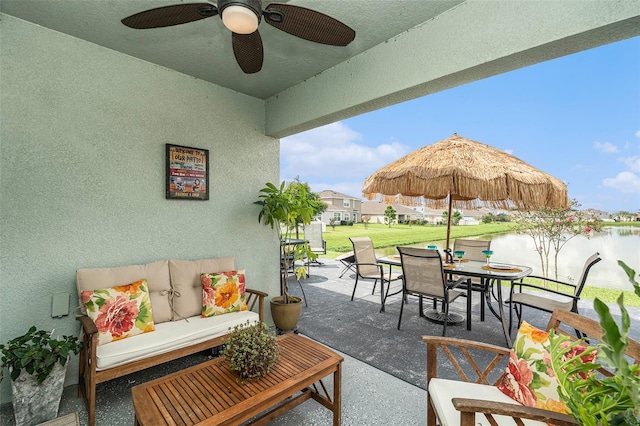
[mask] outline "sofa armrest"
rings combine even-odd
[[[247,303],[248,309],[253,311],[257,303],[258,309],[259,317],[260,321],[264,321],[264,301],[268,294],[264,292],[257,290],[250,289],[246,288],[245,292],[247,296]]]
[[[529,419],[544,422],[558,426],[569,426],[580,425],[572,417],[568,415],[542,409],[515,404],[506,404],[502,402],[497,402],[474,399],[462,398],[452,398],[453,406],[461,413],[460,426],[473,426],[476,424],[475,417],[476,413],[481,413],[488,417],[492,417],[495,415],[509,416],[515,419]]]
[[[81,325],[82,331],[84,334],[89,336],[97,333],[98,331],[96,326],[92,319],[90,318],[86,315],[82,315],[77,317],[77,320],[80,321]]]

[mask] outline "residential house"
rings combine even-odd
[[[416,220],[420,218],[421,214],[409,207],[399,204],[390,204],[378,201],[367,201],[362,203],[362,216],[366,215],[371,218],[369,223],[385,223],[385,218],[384,213],[388,206],[391,205],[396,212],[396,218],[395,223],[402,223],[408,220]]]
[[[335,223],[339,223],[343,221],[358,223],[361,219],[362,202],[360,198],[341,193],[331,190],[324,190],[318,193],[320,197],[328,206],[327,210],[318,219],[326,224],[330,224],[330,219],[335,219]]]

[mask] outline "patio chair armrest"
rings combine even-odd
[[[561,281],[551,278],[540,276],[530,275],[523,278],[518,282],[513,282],[512,285],[521,285],[519,284],[527,285],[531,287],[535,287],[542,288],[542,287],[538,285],[525,282],[525,280],[531,279],[535,279],[556,284],[559,284],[575,288],[576,286],[575,284]]]
[[[379,268],[381,275],[383,272],[383,265],[379,263],[363,263],[353,262],[353,265],[357,266],[355,267],[362,266],[375,266]]]
[[[454,406],[461,414],[460,426],[475,425],[475,414],[480,413],[493,416],[498,415],[508,416],[514,418],[535,420],[552,424],[559,426],[569,426],[580,425],[571,416],[547,410],[515,404],[506,404],[502,402],[497,402],[474,399],[462,398],[453,398],[452,402]]]
[[[579,300],[579,298],[574,295],[566,293],[556,290],[539,286],[539,285],[524,283],[515,283],[512,285],[512,289],[511,293],[515,293],[513,291],[514,287],[518,287],[521,293],[523,287],[530,288],[534,289],[538,291],[542,291],[550,293],[572,299]]]
[[[454,281],[449,281],[446,286],[450,289],[463,287],[467,288],[470,278],[468,277],[461,277]]]
[[[369,266],[379,266],[381,267],[382,265],[378,263],[370,262],[364,263],[366,262],[353,262],[354,265]]]

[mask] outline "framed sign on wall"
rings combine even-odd
[[[166,199],[173,199],[200,200],[209,200],[209,150],[166,144]]]

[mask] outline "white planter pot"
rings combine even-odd
[[[16,426],[32,426],[56,418],[58,411],[64,385],[64,381],[67,368],[67,363],[63,367],[57,362],[53,369],[47,378],[40,384],[37,383],[36,376],[28,374],[23,371],[17,379],[12,382],[14,418],[15,416]]]

